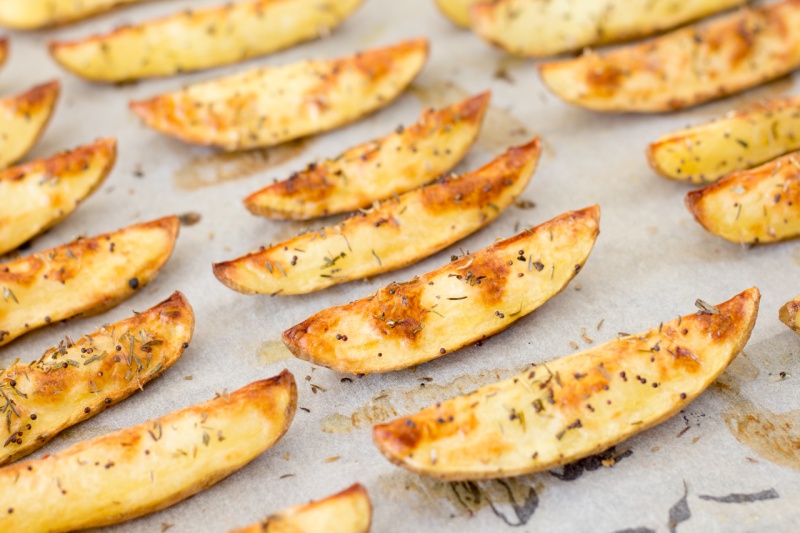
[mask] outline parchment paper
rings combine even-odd
[[[47,156],[109,134],[119,138],[119,161],[106,184],[67,220],[33,242],[33,251],[173,213],[198,212],[203,220],[182,230],[174,255],[157,280],[126,303],[100,316],[41,329],[1,350],[2,364],[34,358],[69,333],[73,338],[158,303],[176,289],[184,291],[197,312],[197,327],[191,347],[171,370],[125,402],[58,436],[37,455],[55,452],[75,442],[163,415],[289,368],[298,379],[300,409],[285,439],[237,474],[181,504],[108,531],[220,532],[249,524],[283,508],[328,496],[359,480],[367,487],[374,503],[374,531],[505,531],[518,525],[522,531],[793,531],[800,520],[800,399],[798,395],[800,339],[777,320],[778,307],[799,293],[800,245],[795,242],[745,249],[711,236],[692,220],[682,202],[688,187],[656,177],[646,164],[643,149],[660,134],[711,118],[755,99],[794,93],[794,77],[689,111],[657,116],[603,116],[568,106],[546,92],[531,62],[511,59],[440,16],[432,0],[370,0],[330,37],[240,65],[207,72],[117,87],[89,84],[59,69],[45,51],[51,38],[76,38],[185,8],[220,2],[170,0],[141,5],[59,30],[11,34],[11,61],[0,73],[0,93],[10,95],[57,76],[65,86],[53,121],[31,156]],[[454,246],[405,270],[302,297],[246,297],[224,287],[211,275],[211,262],[232,258],[320,223],[279,223],[252,217],[241,204],[242,197],[306,164],[414,121],[426,103],[439,105],[487,89],[493,90],[493,108],[480,142],[457,170],[474,169],[508,146],[542,134],[546,148],[538,171],[522,197],[535,203],[532,209],[509,208],[495,223]],[[371,444],[371,423],[407,413],[572,351],[571,341],[586,349],[581,328],[596,344],[693,311],[696,297],[716,304],[755,284],[763,291],[761,314],[749,344],[722,378],[679,416],[624,443],[600,457],[539,475],[495,482],[446,484],[422,478],[390,465]],[[415,369],[341,382],[342,375],[290,358],[279,342],[280,333],[318,310],[360,298],[393,280],[405,280],[443,264],[460,248],[476,250],[520,228],[596,202],[602,206],[601,236],[583,271],[564,292],[481,347],[470,347]],[[279,65],[309,57],[329,58],[419,35],[432,41],[432,56],[413,89],[384,110],[346,128],[277,150],[230,156],[183,144],[146,129],[127,109],[127,102],[256,65]]]

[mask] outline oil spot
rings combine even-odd
[[[475,375],[468,374],[457,378],[447,384],[441,385],[425,381],[425,378],[420,378],[420,386],[407,390],[398,390],[382,391],[375,397],[349,415],[334,413],[323,418],[320,423],[322,431],[328,433],[346,433],[354,430],[367,429],[375,424],[385,422],[398,416],[402,413],[415,412],[438,401],[458,395],[465,394],[485,385],[516,375],[529,367],[504,370],[483,371]]]
[[[796,266],[800,267],[800,245],[797,245],[792,248],[792,257],[793,261]]]
[[[179,221],[182,226],[192,226],[198,223],[202,220],[202,215],[197,212],[186,212],[186,213],[179,215]]]
[[[484,118],[483,125],[477,143],[482,147],[494,152],[505,150],[511,146],[520,144],[528,140],[532,136],[524,124],[508,111],[491,104]],[[424,104],[434,108],[441,108],[447,106],[471,96],[469,92],[450,81],[439,80],[429,85],[422,86],[415,84],[410,87],[409,91]],[[543,142],[543,152],[552,156],[552,148]]]
[[[540,494],[544,490],[544,486],[535,475],[488,481],[445,482],[398,471],[378,478],[379,490],[389,499],[424,516],[437,516],[443,519],[451,518],[457,515],[472,517],[483,509],[489,508],[498,520],[511,527],[519,527],[528,524],[538,508]]]
[[[257,353],[257,361],[259,366],[267,366],[279,361],[289,359],[293,356],[281,340],[270,340],[262,343],[259,347]]]
[[[800,409],[781,414],[776,414],[765,408],[758,409],[750,400],[740,397],[723,415],[723,419],[734,437],[742,444],[750,448],[763,458],[778,465],[800,470]]]
[[[744,494],[740,493],[734,493],[723,496],[699,495],[700,500],[712,501],[722,503],[735,503],[737,504],[776,499],[780,497],[775,488],[765,490],[755,493]]]
[[[289,162],[298,157],[308,148],[310,141],[306,139],[301,139],[273,147],[241,152],[225,153],[215,153],[193,159],[176,171],[174,178],[175,185],[182,190],[195,190],[231,181],[242,179]]]
[[[361,46],[370,47],[380,40],[381,37],[385,34],[387,29],[386,25],[373,25],[371,29],[364,34],[360,40]]]
[[[755,381],[758,377],[760,373],[759,369],[752,363],[748,355],[743,352],[734,359],[725,371],[722,377],[722,382],[727,383],[731,386],[737,386],[742,383],[749,383]]]

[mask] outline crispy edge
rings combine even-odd
[[[29,140],[29,144],[19,155],[8,161],[6,165],[0,164],[0,167],[8,166],[21,158],[28,153],[41,137],[46,129],[52,117],[54,109],[60,93],[61,86],[59,80],[55,80],[35,86],[22,94],[1,100],[0,101],[0,107],[8,107],[14,109],[24,109],[27,113],[40,107],[43,111],[44,119],[36,135]]]
[[[795,332],[800,334],[800,324],[798,324],[798,315],[800,312],[800,296],[785,303],[779,310],[779,320]]]

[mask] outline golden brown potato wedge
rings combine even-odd
[[[760,297],[759,290],[752,288],[716,307],[697,301],[703,311],[667,322],[642,334],[623,337],[585,351],[557,359],[514,377],[440,403],[416,414],[373,427],[373,439],[380,450],[390,461],[418,473],[448,480],[481,479],[520,475],[550,469],[602,451],[675,415],[706,389],[745,346],[756,320]]]
[[[53,81],[33,88],[22,94],[0,100],[0,169],[5,168],[23,157],[32,148],[43,132],[53,112],[60,90],[60,85],[58,81]]]
[[[543,304],[563,289],[581,269],[591,251],[599,231],[600,207],[595,206],[578,211],[568,212],[538,226],[476,252],[455,259],[445,266],[404,283],[393,283],[364,299],[322,311],[283,333],[284,343],[296,357],[344,373],[376,373],[402,369],[431,360],[502,331]]]
[[[727,9],[743,4],[747,0],[697,0],[689,2],[676,2],[672,0],[548,0],[495,0],[490,2],[472,3],[476,4],[470,11],[472,29],[481,37],[515,55],[533,57],[545,57],[576,50],[589,46],[623,41],[655,34]]]
[[[246,207],[254,214],[274,219],[307,219],[351,211],[369,206],[375,201],[382,200],[418,187],[451,170],[466,154],[477,138],[491,95],[486,92],[437,111],[426,109],[418,122],[406,128],[401,127],[389,135],[354,147],[334,158],[311,164],[303,171],[292,174],[289,179],[275,183],[248,196],[244,201]]]
[[[113,167],[116,157],[116,139],[108,138],[47,159],[42,159],[0,172],[0,197],[5,205],[0,214],[0,255],[14,249],[57,223],[73,212],[83,200],[98,188]]]
[[[111,308],[128,298],[154,278],[171,255],[179,229],[178,217],[171,216],[149,222],[130,226],[119,231],[90,238],[85,238],[0,265],[0,288],[2,295],[0,302],[0,346],[36,328],[65,319],[96,314]]]
[[[800,160],[800,153],[795,152],[753,169],[733,173],[704,188],[688,193],[685,200],[688,208],[698,222],[709,232],[732,242],[746,244],[769,243],[794,238],[800,235]]]
[[[797,333],[800,334],[800,310],[800,296],[788,302],[779,309],[779,319],[790,328]]]
[[[0,0],[0,26],[24,30],[29,30],[64,24],[87,18],[123,5],[138,3],[145,0]]]
[[[4,65],[8,57],[9,49],[9,41],[7,37],[2,37],[4,38],[0,38],[0,66]]]
[[[333,533],[366,533],[370,530],[372,509],[369,496],[365,488],[359,484],[355,484],[347,489],[334,495],[319,501],[294,507],[270,516],[261,522],[250,526],[232,531],[231,533],[316,533],[320,532]]]
[[[214,265],[214,273],[221,282],[234,290],[248,294],[298,294],[316,291],[333,285],[376,275],[398,269],[423,259],[483,227],[492,221],[522,193],[535,169],[540,151],[540,143],[538,137],[526,145],[513,148],[477,171],[460,176],[445,177],[433,184],[385,201],[368,212],[361,212],[337,225],[311,232],[237,259]]]
[[[125,399],[174,364],[180,357],[191,339],[194,327],[194,313],[182,293],[176,291],[170,298],[150,309],[125,320],[103,327],[93,334],[84,336],[74,343],[70,339],[48,350],[37,360],[30,364],[15,364],[0,371],[0,400],[4,405],[7,424],[0,426],[0,442],[4,443],[0,455],[0,465],[8,464],[35,451],[63,430],[84,420]]]
[[[730,172],[751,168],[794,150],[800,149],[800,97],[790,97],[757,103],[744,109],[732,112],[717,120],[679,130],[663,136],[647,148],[647,156],[651,167],[658,173],[666,178],[693,183],[711,183]]]
[[[540,65],[540,73],[546,85],[561,98],[570,103],[597,111],[660,112],[682,109],[745,90],[789,73],[800,65],[800,35],[792,29],[800,25],[800,0],[786,0],[754,9],[746,8],[703,25],[683,28],[650,41],[625,47],[603,55],[588,52],[579,58]]]
[[[334,60],[309,60],[274,68],[265,67],[189,86],[181,91],[165,94],[145,101],[131,102],[130,107],[151,128],[191,143],[221,146],[229,151],[275,145],[294,139],[337,128],[385,106],[400,95],[422,68],[428,56],[428,42],[424,39],[417,39]]]
[[[467,28],[471,26],[470,9],[473,5],[486,1],[487,0],[435,0],[436,4],[440,11],[454,23],[462,27]]]
[[[54,42],[50,44],[50,53],[65,68],[89,80],[115,83],[152,77],[167,76],[225,65],[272,52],[325,35],[350,15],[364,0],[256,0],[230,3],[207,9],[185,10],[168,17],[119,28],[107,34],[69,42]]]
[[[277,442],[287,431],[296,410],[296,386],[292,374],[285,370],[280,376],[256,382],[234,392],[219,395],[213,400],[171,413],[160,418],[74,445],[61,452],[35,460],[18,463],[0,470],[0,497],[5,511],[0,514],[0,530],[55,533],[119,523],[171,506],[207,488],[241,468]]]

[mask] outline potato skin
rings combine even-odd
[[[624,41],[655,34],[742,4],[747,0],[696,0],[689,2],[675,2],[671,0],[595,0],[591,1],[577,0],[494,0],[475,4],[469,11],[472,29],[485,40],[498,46],[515,55],[531,57],[547,57],[567,52],[580,50],[588,46]]]
[[[0,171],[0,196],[6,205],[0,216],[0,255],[14,249],[58,223],[75,210],[81,201],[94,192],[102,183],[113,168],[116,158],[116,140],[110,137],[46,159],[40,159],[27,164]]]
[[[365,488],[357,483],[345,490],[321,500],[304,505],[296,506],[270,516],[263,521],[244,528],[233,530],[230,533],[316,533],[320,532],[333,533],[366,533],[370,530],[372,510],[369,496]]]
[[[547,470],[600,452],[675,415],[709,386],[745,346],[757,318],[760,295],[756,288],[751,288],[715,308],[716,314],[701,312],[678,318],[638,335],[622,337],[585,351],[554,360],[514,377],[479,389],[469,394],[439,403],[421,412],[373,427],[373,440],[383,454],[393,463],[418,473],[446,480],[485,479],[521,475]]]
[[[783,305],[779,311],[779,320],[785,324],[796,333],[800,334],[800,320],[798,319],[800,315],[800,295]]]
[[[693,183],[712,183],[728,173],[751,168],[792,151],[800,149],[800,97],[789,97],[760,102],[730,113],[713,121],[679,130],[663,136],[648,146],[647,153],[648,162],[655,171],[666,178]]]
[[[706,24],[683,28],[643,43],[627,46],[603,55],[588,51],[580,58],[549,63],[539,66],[541,77],[550,90],[567,102],[596,111],[609,112],[665,112],[687,108],[748,89],[784,75],[800,66],[800,34],[792,30],[800,24],[800,0],[785,0],[754,9],[744,8],[736,13],[716,19]]]
[[[88,80],[112,83],[165,76],[206,69],[233,63],[280,50],[302,42],[322,36],[341,23],[359,7],[363,0],[249,0],[204,9],[184,10],[164,18],[121,27],[109,33],[69,42],[62,41],[50,42],[49,49],[54,59],[67,69]]]
[[[21,30],[32,30],[55,26],[77,21],[124,5],[143,2],[147,0],[0,0],[0,26]]]
[[[688,193],[685,200],[688,209],[707,231],[734,243],[747,244],[766,244],[794,238],[800,235],[800,170],[800,152],[795,152],[753,169],[733,173],[711,185]]]
[[[218,146],[227,150],[239,150],[276,145],[298,138],[338,128],[387,105],[401,94],[423,67],[428,55],[428,42],[424,39],[403,41],[388,47],[369,50],[350,56],[328,61],[308,60],[273,68],[265,67],[189,86],[183,90],[158,96],[146,101],[130,102],[130,108],[151,128],[189,143]]]
[[[471,26],[470,7],[485,0],[434,0],[440,12],[457,25],[464,28],[468,28]]]
[[[0,325],[0,346],[34,329],[59,320],[96,314],[111,308],[128,298],[155,277],[171,255],[179,229],[178,217],[170,216],[149,222],[130,226],[116,232],[79,240],[0,265]]]
[[[0,465],[8,464],[35,451],[65,429],[80,422],[125,399],[174,364],[180,357],[191,339],[194,327],[194,312],[183,294],[176,291],[170,298],[152,308],[79,339],[72,345],[61,344],[48,350],[31,364],[15,364],[0,371],[0,400],[9,405],[8,410],[13,414],[8,419],[9,424],[0,426],[0,442],[5,443],[0,453]]]
[[[0,496],[6,512],[0,513],[0,530],[55,533],[114,524],[166,508],[204,490],[244,466],[278,441],[286,432],[295,414],[297,394],[294,378],[287,370],[278,376],[253,383],[236,391],[141,424],[74,445],[58,453],[35,460],[17,463],[0,470]]]
[[[517,198],[527,185],[536,167],[541,148],[538,137],[525,145],[511,148],[504,154],[478,170],[464,175],[442,178],[433,184],[385,201],[368,212],[357,213],[340,224],[310,232],[238,259],[214,265],[214,272],[217,278],[228,287],[247,294],[300,294],[320,290],[330,286],[387,272],[415,263],[487,225]]]
[[[290,178],[270,185],[248,196],[244,201],[245,205],[253,214],[273,219],[288,219],[303,220],[351,211],[371,206],[375,201],[380,201],[423,185],[448,172],[464,157],[477,138],[491,95],[487,92],[470,98],[438,111],[426,109],[417,123],[405,128],[401,127],[391,134],[354,147],[334,158],[311,164],[305,170],[292,174]]]
[[[0,169],[7,167],[25,156],[36,143],[44,131],[53,113],[60,91],[60,84],[57,80],[33,87],[24,93],[11,97],[0,99]]]
[[[369,296],[346,305],[323,310],[283,333],[283,342],[296,357],[341,373],[365,374],[393,371],[424,363],[504,330],[561,291],[582,268],[592,249],[599,231],[600,207],[594,206],[582,210],[565,213],[545,223],[471,254],[461,257],[438,269],[403,283],[392,283]]]

